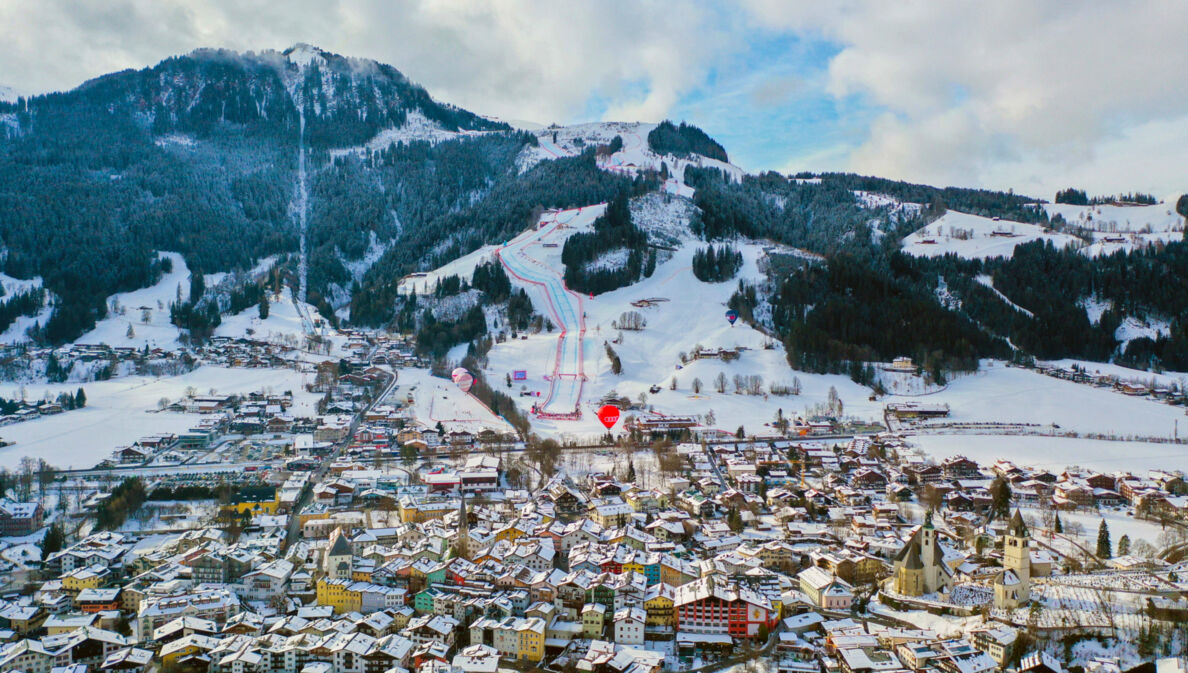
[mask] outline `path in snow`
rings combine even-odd
[[[1012,301],[1010,298],[994,287],[992,276],[985,274],[981,274],[976,277],[976,281],[990,290],[1004,302],[1004,303],[1030,318],[1034,318],[1034,314],[1030,311]]]
[[[575,419],[580,416],[580,403],[586,376],[584,370],[585,319],[582,296],[567,288],[558,269],[548,267],[530,255],[529,251],[557,232],[566,223],[575,219],[583,209],[577,208],[548,215],[532,230],[522,233],[495,252],[508,272],[541,300],[541,304],[548,306],[549,318],[560,329],[548,394],[538,406],[541,413],[555,418],[566,417]]]

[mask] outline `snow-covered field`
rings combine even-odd
[[[305,392],[304,385],[311,376],[284,369],[234,369],[205,366],[180,376],[157,378],[135,376],[83,384],[87,397],[86,408],[0,428],[0,437],[15,444],[0,448],[0,467],[14,468],[24,456],[42,458],[59,467],[86,468],[106,459],[116,447],[129,444],[146,435],[165,432],[182,432],[195,425],[202,415],[155,411],[161,398],[173,401],[183,397],[187,388],[192,387],[201,395],[214,391],[225,394],[266,390],[277,393],[292,391],[296,402],[289,412],[296,416],[313,416],[319,395]],[[25,387],[26,396],[33,400],[45,393],[54,398],[62,391],[73,392],[80,386],[76,383]],[[0,385],[0,396],[20,399],[22,386]]]
[[[1131,382],[1154,383],[1158,385],[1182,385],[1188,388],[1188,373],[1176,372],[1168,372],[1158,373],[1134,369],[1115,364],[1069,359],[1062,359],[1046,362],[1065,369],[1070,369],[1075,365],[1091,376],[1103,375],[1112,376],[1123,382]]]
[[[172,252],[161,252],[160,257],[172,260],[172,270],[161,277],[155,285],[129,292],[115,294],[108,298],[108,316],[96,324],[95,328],[79,337],[75,342],[82,344],[106,344],[111,346],[154,347],[170,348],[175,347],[181,331],[170,322],[169,304],[179,300],[188,301],[190,272],[182,255]]]
[[[450,380],[432,376],[427,369],[408,368],[399,370],[398,384],[391,391],[388,399],[405,402],[412,397],[411,413],[423,427],[432,428],[440,421],[446,431],[467,431],[474,434],[488,428],[500,433],[514,433],[514,429],[503,419],[495,415],[476,398],[462,391]]]
[[[1063,526],[1065,535],[1069,534],[1070,523],[1074,522],[1081,528],[1076,538],[1081,545],[1091,550],[1095,548],[1099,524],[1104,519],[1108,526],[1115,549],[1118,541],[1124,535],[1128,535],[1132,543],[1141,539],[1158,547],[1162,546],[1159,541],[1164,532],[1159,523],[1137,519],[1127,514],[1125,509],[1114,509],[1105,508],[1098,510],[1064,510],[1059,513]],[[1022,513],[1042,526],[1042,513],[1036,509],[1022,508]]]
[[[1009,367],[998,361],[983,361],[979,372],[954,378],[944,391],[924,398],[929,403],[946,403],[950,405],[951,416],[938,422],[998,422],[1031,423],[1046,426],[1054,423],[1060,426],[1059,430],[1141,437],[1172,437],[1177,421],[1184,418],[1182,409],[1155,402],[1149,399],[1126,396],[1109,390],[1054,378],[1027,369]],[[889,402],[896,398],[885,398]]]
[[[1061,469],[1068,466],[1078,466],[1094,470],[1110,472],[1128,470],[1144,473],[1150,469],[1188,470],[1188,446],[1183,445],[1023,435],[920,435],[911,440],[937,460],[959,454],[984,464],[991,464],[1000,459],[1046,469]]]
[[[1091,257],[1123,250],[1141,249],[1157,243],[1183,239],[1184,219],[1175,212],[1174,204],[1179,195],[1173,195],[1161,203],[1147,206],[1131,206],[1111,205],[1081,206],[1065,204],[1045,204],[1044,208],[1050,217],[1061,216],[1070,224],[1092,230],[1094,242],[1081,251]]]
[[[237,314],[224,316],[220,325],[214,332],[215,336],[246,337],[292,348],[304,348],[306,332],[303,320],[291,292],[286,290],[276,295],[270,295],[269,316],[263,320],[259,318],[259,306],[252,306]],[[332,345],[329,355],[340,354],[339,349],[345,340],[327,328],[322,330],[322,336]],[[317,319],[317,309],[306,303],[304,313],[312,319]]]
[[[964,258],[981,259],[996,257],[1010,257],[1017,245],[1036,240],[1051,241],[1058,249],[1078,241],[1074,236],[1054,232],[1046,233],[1041,225],[993,219],[950,210],[936,221],[904,238],[901,248],[908,254],[925,257],[934,257],[952,253]]]
[[[1160,203],[1146,206],[1100,205],[1094,206],[1081,206],[1065,204],[1044,204],[1049,217],[1062,216],[1069,224],[1093,230],[1094,243],[1083,249],[1083,253],[1092,257],[1124,250],[1140,249],[1156,243],[1183,239],[1184,219],[1174,211],[1174,204],[1179,195],[1175,195]]]

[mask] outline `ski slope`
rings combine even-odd
[[[568,289],[562,277],[559,261],[548,263],[543,259],[546,255],[545,242],[560,244],[565,236],[562,232],[568,226],[587,225],[605,210],[604,204],[545,214],[536,228],[523,233],[497,250],[496,254],[507,271],[529,294],[536,306],[547,308],[546,316],[559,330],[547,395],[537,406],[539,416],[546,419],[577,420],[581,414],[580,404],[586,377],[584,369],[585,347],[585,319],[582,296]]]

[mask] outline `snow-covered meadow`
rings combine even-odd
[[[1040,225],[987,218],[955,211],[950,211],[935,221],[904,238],[901,249],[908,254],[924,257],[934,257],[952,253],[964,258],[981,259],[996,257],[1010,257],[1017,245],[1037,240],[1051,241],[1058,249],[1079,241],[1071,235],[1048,231]]]
[[[43,458],[59,468],[87,468],[107,458],[116,447],[129,444],[146,435],[168,432],[183,432],[196,424],[203,416],[196,414],[157,411],[159,399],[177,401],[192,387],[199,395],[214,392],[222,394],[245,393],[263,390],[275,393],[293,391],[295,403],[289,412],[296,416],[313,416],[319,395],[304,392],[304,384],[312,381],[312,375],[286,369],[238,369],[204,366],[184,375],[158,378],[135,376],[82,384],[87,396],[86,408],[55,415],[42,417],[0,429],[0,437],[13,444],[0,448],[0,467],[14,468],[24,456]],[[0,397],[11,398],[39,399],[44,393],[52,398],[64,391],[75,392],[79,383],[21,386],[10,384],[0,385]]]

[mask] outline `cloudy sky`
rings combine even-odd
[[[427,87],[435,96],[485,114],[539,122],[686,119],[722,141],[735,162],[750,170],[848,170],[931,183],[1008,188],[1049,198],[1058,186],[1076,185],[1097,193],[1142,190],[1162,196],[1188,189],[1183,157],[1188,149],[1188,3],[1177,0],[983,1],[744,0],[738,2],[503,0],[487,3],[470,0],[210,0],[0,0],[0,83],[28,93],[70,88],[88,78],[118,69],[143,67],[198,47],[213,46],[245,50],[281,49],[300,41],[340,53],[387,61]]]

